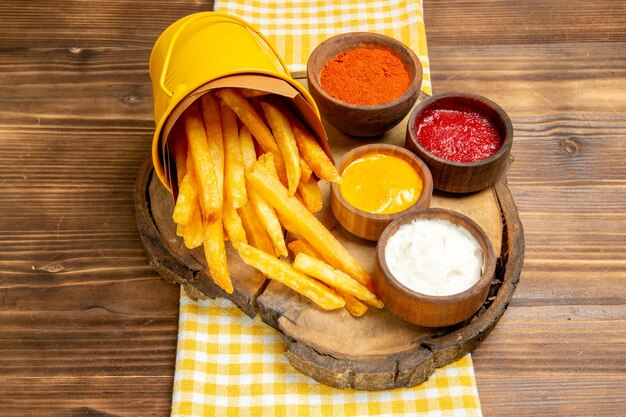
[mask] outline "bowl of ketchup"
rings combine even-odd
[[[422,159],[430,169],[433,180],[433,188],[443,191],[455,193],[466,193],[478,191],[490,186],[503,175],[507,167],[513,139],[513,127],[510,119],[503,109],[491,100],[478,95],[452,93],[434,96],[421,102],[412,111],[407,126],[405,147]]]

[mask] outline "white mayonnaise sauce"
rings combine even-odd
[[[481,278],[483,266],[483,256],[481,247],[472,234],[466,229],[446,220],[438,219],[418,219],[403,225],[389,238],[385,251],[386,262],[393,276],[402,284],[412,290],[427,295],[441,296],[459,293],[473,286]]]

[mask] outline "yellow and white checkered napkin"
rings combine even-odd
[[[249,416],[253,417],[344,416],[385,416],[390,417],[426,415],[431,416],[480,416],[481,412],[470,354],[453,364],[440,369],[426,382],[418,387],[383,391],[357,391],[349,389],[335,389],[319,383],[295,370],[283,353],[285,347],[284,336],[258,319],[250,319],[229,301],[223,299],[194,302],[181,291],[179,330],[172,412],[172,416]]]
[[[172,411],[172,416],[415,416],[481,416],[481,410],[470,355],[436,372],[426,383],[414,388],[366,392],[327,387],[296,371],[283,353],[285,346],[284,337],[257,318],[252,320],[226,300],[191,301],[181,289],[179,329]],[[403,0],[376,1],[340,0],[293,0],[285,2],[278,0],[230,0],[215,2],[215,10],[239,15],[262,31],[273,43],[293,71],[305,71],[307,58],[316,45],[332,35],[352,31],[372,31],[395,37],[411,47],[419,55],[424,71],[422,91],[431,93],[429,65],[421,1]]]
[[[225,12],[238,15],[257,28],[267,37],[287,63],[292,72],[305,71],[309,55],[317,45],[330,37],[341,33],[362,31],[379,33],[398,39],[413,49],[418,56],[423,66],[423,74],[422,89],[425,93],[432,94],[428,55],[424,24],[422,0],[292,0],[288,1],[278,0],[217,0],[214,7],[216,11]]]

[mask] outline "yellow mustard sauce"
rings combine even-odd
[[[340,191],[343,197],[353,206],[366,212],[377,214],[390,214],[399,212],[406,209],[416,202],[422,193],[423,185],[422,180],[414,168],[406,161],[398,157],[382,153],[372,153],[357,159],[350,163],[344,170],[341,177]]]

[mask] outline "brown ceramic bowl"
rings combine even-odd
[[[386,228],[377,244],[374,271],[374,277],[377,293],[388,309],[396,315],[410,322],[421,326],[432,327],[442,327],[452,325],[469,319],[483,304],[488,294],[491,282],[494,274],[496,258],[492,244],[485,232],[474,221],[459,213],[449,210],[432,208],[415,211],[399,217]],[[385,254],[386,245],[390,237],[397,231],[399,227],[417,219],[440,219],[447,220],[468,230],[477,240],[482,250],[483,256],[483,272],[478,282],[468,289],[457,294],[442,296],[427,295],[412,290],[400,283],[393,275],[388,268]]]
[[[422,79],[422,66],[415,53],[401,42],[387,36],[368,32],[354,32],[335,36],[328,39],[317,46],[310,56],[307,65],[307,78],[309,91],[317,104],[321,114],[329,123],[341,131],[349,135],[361,137],[369,137],[382,134],[396,125],[407,115],[419,96]],[[330,61],[342,53],[350,50],[369,46],[381,46],[388,49],[402,61],[409,73],[410,83],[408,88],[403,95],[392,101],[378,105],[362,105],[352,104],[331,96],[322,87],[320,81],[320,74],[323,67]]]
[[[355,160],[366,155],[382,153],[401,158],[412,166],[421,178],[423,185],[422,193],[413,205],[400,212],[388,214],[374,214],[359,209],[350,204],[342,195],[338,184],[332,183],[331,187],[330,204],[332,212],[340,224],[347,230],[353,234],[367,240],[377,240],[387,225],[399,216],[417,209],[429,207],[433,189],[432,184],[432,178],[427,166],[414,154],[399,146],[384,144],[371,144],[358,147],[348,152],[340,162],[338,171],[341,175],[344,169]]]
[[[503,109],[491,100],[477,95],[452,93],[434,96],[421,102],[413,109],[407,125],[405,147],[418,155],[429,167],[433,176],[434,188],[440,190],[455,193],[467,193],[481,190],[491,185],[505,173],[507,167],[513,140],[513,127],[510,119]],[[502,141],[501,147],[490,157],[474,162],[456,162],[444,159],[431,153],[422,145],[416,132],[415,125],[428,109],[446,109],[450,110],[467,109],[474,111],[486,117],[496,128]]]

